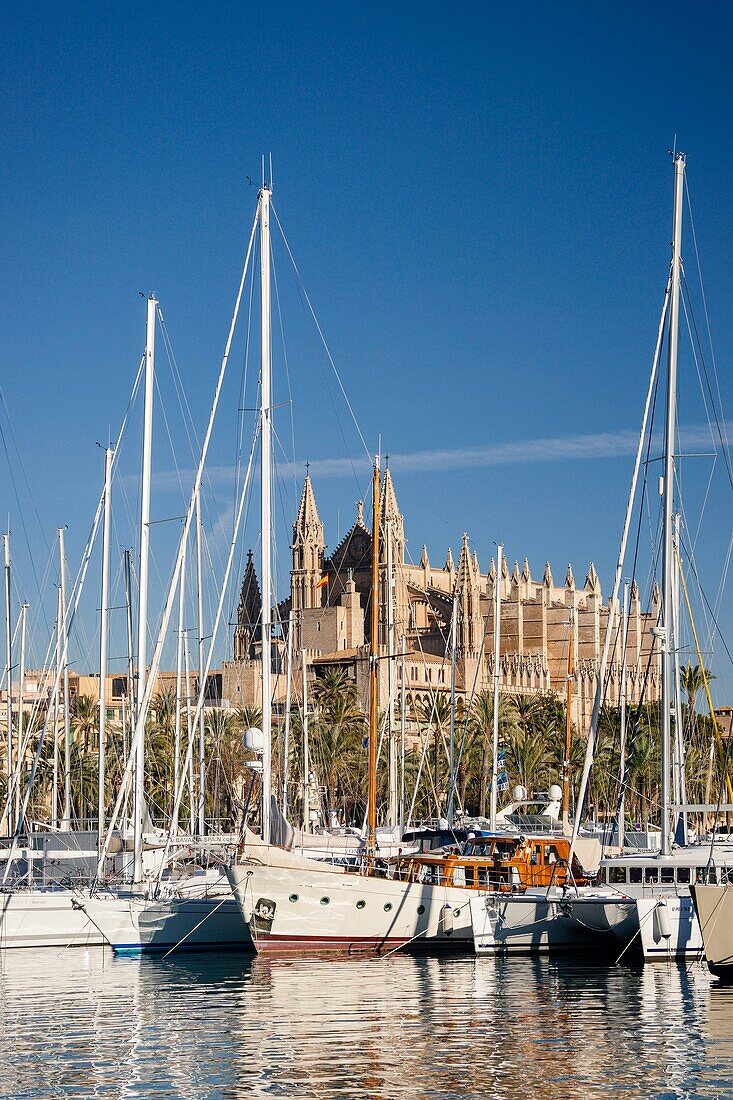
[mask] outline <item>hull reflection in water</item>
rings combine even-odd
[[[276,1097],[422,1100],[453,1095],[465,1100],[524,1100],[529,1088],[547,1100],[605,1100],[615,1091],[628,1096],[692,1096],[704,1100],[733,1094],[730,1048],[733,1037],[733,996],[712,987],[706,970],[676,968],[581,967],[563,960],[404,956],[385,958],[274,959],[228,954],[175,954],[167,961],[118,959],[105,950],[51,956],[9,952],[0,975],[0,1096],[144,1097],[166,1100],[223,1096],[236,1100]]]

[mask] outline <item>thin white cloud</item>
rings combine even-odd
[[[477,447],[453,449],[434,449],[401,454],[390,452],[389,463],[392,471],[410,473],[433,473],[437,471],[581,460],[587,461],[626,457],[634,454],[638,443],[638,432],[629,430],[499,442]],[[323,479],[349,477],[355,472],[362,474],[369,469],[365,457],[354,460],[346,457],[311,460],[310,469],[313,476]],[[681,446],[685,452],[702,450],[706,455],[718,450],[719,444],[713,442],[709,425],[698,424],[680,427]],[[233,482],[235,471],[230,465],[209,468],[208,477],[212,485],[219,486]],[[172,472],[159,472],[155,477],[156,486],[163,491],[179,489],[179,474]],[[293,476],[292,464],[280,463],[277,471],[284,476]],[[733,430],[733,423],[727,422],[722,425],[724,439],[729,439]],[[193,471],[182,472],[184,485],[193,478]],[[655,439],[653,450],[659,451],[660,441]],[[299,463],[296,472],[300,475],[303,465]]]

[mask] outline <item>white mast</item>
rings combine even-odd
[[[285,712],[282,769],[282,788],[281,807],[283,815],[287,818],[288,812],[289,755],[290,751],[290,718],[292,685],[293,633],[294,617],[291,609],[288,620],[287,658],[286,671],[286,708]]]
[[[394,675],[393,663],[395,659],[394,608],[393,596],[394,592],[391,520],[386,517],[385,522],[386,565],[386,598],[388,658],[387,662],[388,684],[387,726],[388,730],[388,797],[387,824],[393,827],[397,825],[397,795],[398,777],[396,743],[396,734],[394,720],[394,701],[393,697]]]
[[[51,817],[53,829],[59,829],[59,800],[58,796],[59,776],[59,746],[58,742],[59,726],[59,684],[61,660],[61,631],[62,627],[61,604],[61,586],[57,590],[57,600],[55,632],[56,636],[55,655],[55,674],[53,698],[53,774],[52,813]]]
[[[204,632],[203,587],[202,538],[201,497],[200,488],[196,498],[196,548],[197,570],[197,606],[199,689],[205,704],[206,690],[204,663]],[[205,834],[205,729],[204,706],[199,707],[198,737],[199,736],[198,752],[199,758],[197,834],[201,837]]]
[[[23,708],[26,658],[26,625],[27,613],[29,605],[24,602],[21,606],[21,631],[19,673],[19,689],[17,727],[17,741],[18,749],[16,766],[15,801],[15,808],[14,821],[17,828],[20,812],[20,787],[21,781],[23,734],[24,713]]]
[[[64,723],[64,796],[61,826],[62,831],[69,831],[71,824],[71,760],[70,696],[69,691],[68,661],[67,609],[66,596],[66,565],[64,527],[59,527],[58,532],[60,568],[60,612],[61,634],[61,650],[63,665],[63,701]]]
[[[263,184],[259,194],[261,299],[261,533],[262,613],[262,730],[263,734],[261,816],[261,835],[265,843],[270,843],[271,755],[272,714],[271,663],[272,636],[271,609],[272,595],[271,572],[271,302],[270,273],[270,202],[271,192],[268,184]]]
[[[405,768],[406,752],[405,748],[406,726],[406,637],[403,633],[401,640],[401,695],[400,718],[400,742],[401,762],[400,785],[400,803],[399,820],[400,830],[404,829],[405,805]]]
[[[173,811],[171,822],[171,833],[176,834],[178,827],[179,783],[183,786],[185,778],[182,774],[179,779],[181,752],[182,704],[183,676],[183,657],[185,614],[185,575],[186,569],[185,556],[186,548],[184,544],[183,551],[183,559],[180,578],[178,618],[178,630],[176,676],[175,722],[174,729],[174,763],[173,774],[174,778]]]
[[[673,656],[674,712],[675,730],[673,756],[673,802],[680,807],[684,807],[687,801],[685,774],[685,752],[684,748],[680,674],[679,616],[680,598],[680,529],[681,517],[679,513],[675,513],[673,520],[674,554],[673,619]],[[680,818],[675,817],[675,835],[677,835],[677,822],[681,820],[682,830],[682,844],[687,842],[687,813],[682,809]]]
[[[674,697],[673,587],[674,581],[673,505],[674,494],[677,372],[680,295],[682,220],[685,158],[684,153],[677,153],[674,159],[675,181],[674,192],[670,311],[668,347],[667,393],[663,490],[662,603],[663,650],[661,720],[661,850],[662,856],[670,854],[670,842],[671,709]]]
[[[623,592],[622,623],[622,651],[621,674],[620,709],[620,749],[619,772],[621,779],[621,787],[617,827],[618,831],[618,847],[623,849],[625,841],[625,786],[623,782],[625,771],[626,747],[627,674],[628,617],[629,609],[629,583],[624,581]]]
[[[155,362],[155,334],[157,301],[152,294],[147,301],[143,440],[141,478],[139,592],[138,605],[137,658],[138,671],[137,684],[137,718],[145,693],[147,678],[147,628],[148,604],[151,482]],[[144,763],[145,755],[144,736],[138,738],[135,753],[134,800],[134,853],[133,880],[138,883],[143,878],[142,846],[144,807]]]
[[[454,587],[452,603],[451,628],[450,705],[449,732],[449,789],[447,811],[448,824],[452,827],[454,818],[454,796],[456,781],[455,770],[455,729],[457,634],[458,604],[458,586],[456,581]]]
[[[497,544],[497,565],[494,592],[494,639],[493,726],[492,768],[490,796],[490,827],[493,832],[496,828],[498,763],[499,725],[500,643],[501,605],[502,592],[503,544]]]
[[[302,712],[303,758],[303,832],[310,832],[310,770],[309,747],[308,712],[307,681],[307,670],[305,656],[305,650],[301,650],[301,657],[303,714]]]
[[[108,668],[109,598],[109,561],[111,518],[111,502],[113,449],[109,447],[105,450],[104,465],[104,499],[101,588],[100,633],[100,670],[99,703],[98,750],[98,848],[100,855],[103,843],[105,808],[105,764],[106,742],[106,687]]]
[[[7,693],[7,734],[6,757],[8,790],[12,781],[13,769],[12,670],[12,636],[11,613],[11,572],[10,539],[9,532],[2,535],[3,543],[4,571],[5,605]],[[10,821],[10,808],[8,808],[7,832],[13,832],[12,825]]]

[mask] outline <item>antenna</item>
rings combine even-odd
[[[270,151],[269,156],[269,185],[271,192],[273,189],[273,177],[272,158],[272,154]]]

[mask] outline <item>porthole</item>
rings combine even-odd
[[[366,904],[365,900],[361,899],[359,900],[358,900],[356,904],[356,908],[360,910],[364,909]]]
[[[299,899],[299,895],[295,893],[294,893],[289,896],[289,901],[292,903],[296,903]]]
[[[460,908],[456,908],[452,911],[456,917],[460,916],[461,912]]]
[[[388,902],[384,904],[384,911],[388,912],[391,911],[392,907],[392,903]]]
[[[425,906],[421,904],[417,906],[417,913],[420,915],[424,914],[425,910]]]
[[[320,899],[320,904],[323,906],[327,906],[330,902],[330,898],[327,896],[325,896]]]

